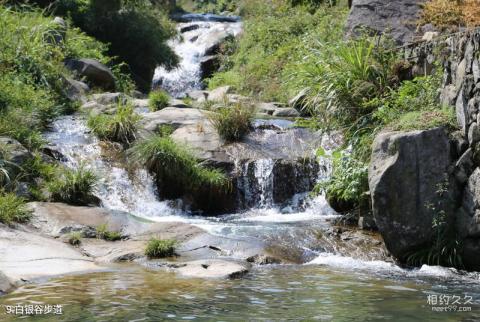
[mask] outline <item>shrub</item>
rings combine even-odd
[[[463,26],[472,27],[480,26],[480,8],[477,0],[462,0],[458,1],[444,0],[430,0],[424,4],[420,21],[420,24],[426,24],[430,23],[437,27],[444,29],[447,28]]]
[[[174,142],[171,138],[158,135],[156,135],[138,143],[130,149],[129,154],[132,160],[140,163],[157,176],[157,179],[164,179],[170,182],[174,182],[180,186],[191,190],[195,190],[201,187],[208,186],[220,188],[226,188],[229,182],[225,175],[220,171],[215,169],[210,169],[200,165],[196,158],[189,152],[187,148]]]
[[[107,114],[90,115],[88,121],[88,125],[97,136],[101,139],[105,139],[126,144],[130,144],[135,139],[137,126],[140,117],[134,110],[133,106],[130,104],[125,105],[119,104],[117,107],[115,114],[111,115]]]
[[[54,179],[47,183],[47,188],[50,194],[50,200],[57,202],[63,202],[75,205],[87,205],[93,203],[95,203],[96,199],[93,194],[98,180],[96,176],[91,170],[87,169],[83,166],[78,167],[78,169],[58,168]]]
[[[238,103],[232,106],[227,106],[221,107],[210,113],[209,116],[210,121],[222,139],[228,142],[240,141],[251,129],[253,117],[254,117],[254,107]]]
[[[73,246],[79,246],[81,243],[81,239],[83,236],[84,235],[80,232],[71,232],[68,236],[68,243]]]
[[[175,255],[175,248],[177,244],[176,240],[163,240],[155,238],[151,238],[148,243],[145,250],[145,255],[151,258],[160,258],[171,257]]]
[[[10,224],[14,222],[18,222],[20,223],[27,222],[31,217],[32,212],[27,209],[24,199],[16,196],[14,193],[6,193],[0,191],[0,222],[6,224]]]
[[[149,93],[149,106],[152,111],[157,111],[162,109],[168,106],[170,100],[170,96],[163,90],[156,90]]]
[[[103,239],[109,241],[116,241],[121,239],[122,237],[121,233],[116,231],[109,231],[107,225],[108,224],[103,224],[97,227],[96,228],[96,232],[97,238]]]

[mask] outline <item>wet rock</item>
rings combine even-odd
[[[207,119],[207,115],[205,111],[197,109],[188,108],[182,109],[172,107],[168,107],[158,111],[144,114],[142,119],[140,123],[142,127],[148,131],[156,132],[160,126],[165,125],[170,125],[176,128],[189,125],[194,125]]]
[[[173,132],[171,136],[174,141],[187,145],[192,148],[195,155],[200,159],[205,159],[212,158],[217,150],[219,150],[223,144],[223,141],[209,121],[204,121],[196,124],[188,125],[179,128]]]
[[[99,104],[105,105],[118,104],[125,104],[129,101],[129,97],[123,93],[107,93],[93,94],[91,98]]]
[[[217,72],[220,67],[220,64],[219,57],[215,55],[209,55],[211,56],[206,56],[201,59],[200,62],[200,67],[201,79],[204,79],[209,78],[213,76],[215,72]]]
[[[292,108],[279,108],[281,109],[276,109],[273,114],[273,116],[278,117],[299,117],[300,115],[300,114],[296,109]]]
[[[372,196],[373,212],[376,223],[389,251],[396,257],[403,260],[409,252],[429,242],[432,236],[432,224],[434,211],[444,211],[447,222],[451,220],[454,214],[456,186],[449,176],[449,167],[452,163],[448,136],[442,128],[422,131],[381,133],[374,141],[371,163],[369,170],[369,185]],[[446,185],[447,192],[439,193],[439,185]]]
[[[75,80],[67,77],[63,78],[64,88],[67,97],[72,101],[78,101],[82,102],[86,100],[86,95],[90,90],[89,86],[86,84],[80,81]]]
[[[395,40],[397,44],[402,44],[412,42],[416,33],[417,20],[421,11],[421,6],[424,0],[400,0],[396,1],[384,0],[353,0],[352,7],[347,22],[346,27],[348,35],[359,35],[365,30],[377,34],[387,33]]]
[[[224,87],[219,87],[209,92],[207,100],[212,101],[222,102],[227,98],[227,94],[230,94],[231,92],[231,86],[222,86]]]
[[[103,88],[105,90],[115,90],[115,79],[113,74],[109,68],[100,62],[93,59],[70,59],[65,64],[67,68],[74,72],[80,77],[85,77],[87,80],[89,82],[96,86]]]
[[[180,33],[185,33],[191,31],[196,30],[200,28],[200,25],[196,24],[191,24],[184,26],[180,28]]]
[[[257,111],[260,113],[264,113],[268,115],[273,115],[273,114],[278,108],[278,106],[274,103],[259,103],[257,104],[256,105]]]
[[[6,150],[8,159],[9,161],[18,166],[20,166],[26,161],[31,158],[32,158],[32,154],[20,143],[12,138],[6,137],[0,137],[0,146]]]
[[[214,259],[216,260],[200,260],[191,262],[183,263],[187,265],[176,270],[176,272],[182,276],[186,277],[195,278],[207,278],[228,279],[232,279],[239,278],[243,276],[248,273],[249,269],[247,264],[231,261]]]
[[[273,257],[261,254],[258,254],[247,258],[247,262],[259,265],[266,265],[277,264],[281,264],[282,262],[280,259]]]

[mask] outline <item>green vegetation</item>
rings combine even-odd
[[[310,47],[319,42],[329,42],[340,41],[343,37],[343,26],[348,10],[347,6],[343,2],[337,6],[332,7],[327,4],[320,4],[313,9],[309,6],[291,6],[297,4],[286,0],[265,1],[255,0],[239,1],[239,9],[244,19],[244,32],[240,40],[232,40],[223,46],[223,52],[221,72],[216,74],[209,82],[209,87],[214,88],[225,85],[231,85],[236,91],[248,96],[257,97],[265,101],[287,101],[299,90],[295,75],[298,62],[302,61],[310,52]]]
[[[254,107],[246,104],[237,103],[232,105],[219,107],[209,114],[210,121],[222,139],[228,142],[240,141],[251,129],[254,115]]]
[[[164,240],[155,238],[151,238],[148,243],[145,250],[145,255],[151,258],[160,258],[171,257],[175,255],[175,248],[178,243],[174,240]]]
[[[97,227],[96,228],[96,232],[97,238],[106,240],[107,241],[117,241],[122,239],[122,235],[120,232],[116,231],[109,231],[108,228],[107,224],[103,224]]]
[[[120,103],[117,107],[116,111],[113,115],[105,114],[90,115],[88,121],[88,125],[97,136],[101,139],[105,139],[126,144],[130,144],[135,138],[138,123],[140,119],[139,115],[135,113],[133,106],[129,104],[124,105]]]
[[[93,194],[98,180],[95,174],[90,170],[85,168],[83,165],[77,168],[79,169],[58,168],[54,178],[47,183],[47,188],[50,194],[50,200],[57,202],[63,202],[74,205],[86,205],[95,203],[96,199]]]
[[[31,216],[31,211],[27,209],[24,199],[17,196],[13,193],[6,193],[0,190],[0,223],[9,224],[16,222],[21,223],[25,222],[29,220]]]
[[[229,182],[225,175],[219,170],[207,168],[200,164],[190,151],[185,147],[175,142],[170,138],[165,136],[157,135],[137,143],[130,150],[130,155],[132,160],[145,166],[148,170],[156,175],[158,179],[164,179],[168,182],[174,182],[180,186],[190,190],[195,190],[207,186],[225,189],[228,187]]]
[[[166,41],[176,33],[173,25],[169,20],[167,14],[168,7],[161,1],[138,0],[134,1],[122,0],[57,0],[52,8],[55,15],[70,17],[74,24],[90,35],[103,42],[110,44],[108,51],[112,57],[118,57],[117,63],[125,62],[139,87],[146,92],[150,89],[150,82],[153,76],[154,70],[158,65],[174,66],[177,62],[177,58],[171,49],[166,45]]]
[[[163,90],[156,90],[149,93],[149,106],[152,111],[157,111],[162,109],[168,106],[170,100],[170,96]]]
[[[68,236],[68,243],[73,246],[78,246],[81,244],[81,240],[83,236],[82,232],[78,232],[78,231],[76,232],[71,232]]]

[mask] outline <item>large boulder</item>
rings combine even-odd
[[[449,173],[453,162],[450,142],[447,134],[441,127],[432,130],[382,133],[374,141],[369,174],[369,183],[373,207],[373,213],[377,226],[385,241],[388,250],[397,258],[404,261],[408,254],[428,244],[432,237],[432,222],[436,213],[444,211],[447,221],[451,221],[455,210],[455,185]]]
[[[411,43],[414,38],[420,11],[421,11],[421,6],[424,0],[399,0],[395,1],[387,0],[353,0],[352,7],[347,22],[346,28],[349,35],[358,35],[365,31],[377,34],[382,34],[386,32],[395,40],[397,44]]]
[[[7,137],[0,137],[0,147],[6,150],[8,161],[20,167],[24,162],[32,157],[32,155],[22,144],[15,140],[11,138]]]
[[[96,60],[92,59],[70,59],[65,64],[67,68],[76,73],[79,77],[86,78],[90,83],[103,89],[108,91],[115,90],[115,79],[113,74],[109,68],[103,64]]]

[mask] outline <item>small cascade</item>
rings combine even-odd
[[[169,45],[174,51],[180,59],[179,66],[171,70],[161,67],[156,69],[153,81],[154,87],[161,87],[175,97],[182,97],[189,91],[203,88],[202,80],[201,61],[206,56],[213,55],[221,40],[231,36],[236,36],[242,31],[242,23],[234,19],[227,20],[217,19],[211,15],[184,15],[178,20],[185,21],[196,20],[192,22],[177,23],[177,29],[180,35],[169,42]]]
[[[136,169],[129,171],[123,162],[109,156],[102,147],[100,142],[89,130],[83,117],[79,115],[58,118],[52,125],[52,130],[45,134],[45,139],[51,143],[53,149],[61,153],[65,165],[71,168],[76,168],[83,166],[94,171],[99,178],[99,183],[96,190],[96,195],[101,201],[103,206],[110,209],[124,211],[143,217],[149,218],[165,216],[179,216],[180,211],[169,206],[169,202],[162,202],[158,201],[154,180],[144,169]]]

